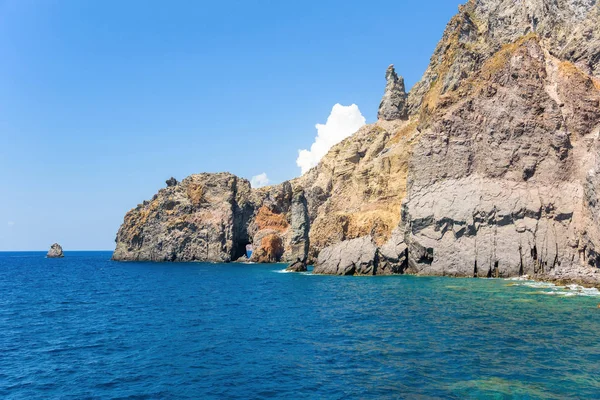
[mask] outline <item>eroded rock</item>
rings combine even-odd
[[[315,274],[338,275],[375,275],[376,271],[378,250],[371,236],[368,236],[342,242],[321,250],[313,271]]]
[[[57,243],[53,243],[55,244],[52,244],[46,256],[48,258],[63,258],[64,256],[63,250],[61,246]]]
[[[202,174],[164,188],[151,200],[128,213],[117,237],[116,259],[229,261],[240,256],[248,242],[254,245],[253,261],[316,262],[315,272],[340,275],[411,274],[492,277],[527,276],[573,280],[579,275],[592,282],[600,265],[600,177],[600,54],[599,4],[595,1],[555,1],[469,0],[450,21],[424,75],[408,95],[392,66],[386,71],[387,84],[376,123],[365,127],[333,147],[317,166],[299,178],[266,188],[251,189],[245,181],[228,174]]]
[[[297,260],[289,265],[286,269],[286,271],[293,272],[305,272],[307,271],[307,267],[306,262],[300,259],[297,259]]]
[[[408,118],[407,96],[403,77],[397,75],[393,65],[390,65],[386,72],[386,79],[387,83],[385,88],[385,92],[379,107],[378,118],[388,121],[396,120],[400,119],[404,120]]]

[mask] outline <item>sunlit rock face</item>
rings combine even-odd
[[[600,9],[595,0],[479,0],[466,3],[448,25],[420,82],[407,95],[402,79],[391,65],[386,72],[386,85],[376,124],[362,126],[354,135],[333,146],[317,165],[299,178],[274,186],[252,190],[245,181],[228,174],[194,176],[160,191],[156,198],[129,212],[118,235],[115,259],[149,259],[230,261],[242,255],[245,244],[254,244],[253,262],[314,262],[318,273],[370,275],[408,273],[434,275],[507,277],[526,274],[557,280],[577,281],[594,284],[600,261],[599,201],[600,63]]]

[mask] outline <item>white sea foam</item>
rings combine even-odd
[[[514,286],[523,286],[541,290],[534,293],[549,295],[555,295],[563,297],[585,296],[586,297],[600,297],[600,291],[595,288],[586,288],[580,285],[575,284],[571,284],[564,286],[559,286],[553,283],[547,282],[542,282],[526,280],[521,283],[514,284]],[[512,279],[506,279],[513,281],[518,279],[510,278]]]
[[[283,270],[275,270],[272,272],[284,274],[291,273],[297,273],[292,271],[288,271],[285,269],[281,269]],[[310,271],[306,271],[304,272],[300,272],[297,274],[308,276],[313,276],[314,274]]]
[[[524,275],[519,277],[506,278],[505,280],[514,281],[530,281],[530,277],[528,275]]]
[[[552,283],[547,282],[527,281],[520,285],[535,288],[550,288],[554,289],[559,287]]]

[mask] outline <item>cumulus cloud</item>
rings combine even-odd
[[[354,133],[365,124],[366,120],[361,113],[357,105],[344,106],[340,104],[334,105],[328,118],[326,124],[316,124],[317,135],[309,150],[299,150],[299,155],[296,161],[303,174],[318,164],[321,159],[329,150],[333,146]]]
[[[269,185],[270,182],[268,177],[266,173],[262,173],[251,178],[251,186],[254,188],[258,188],[263,187]]]
[[[15,224],[15,222],[13,221],[8,221],[8,226],[9,228],[14,226]]]

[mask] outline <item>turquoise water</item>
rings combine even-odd
[[[281,273],[282,265],[235,265],[123,263],[110,262],[110,253],[66,253],[66,259],[45,259],[43,253],[0,253],[0,397],[5,399],[90,398],[170,399],[251,398],[370,399],[393,398],[515,398],[534,399],[599,398],[600,316],[598,291],[556,287],[524,281],[402,277],[334,277]]]

